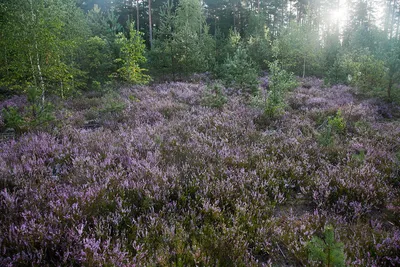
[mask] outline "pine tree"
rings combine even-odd
[[[116,59],[116,62],[120,64],[121,66],[117,71],[121,78],[129,83],[136,84],[147,84],[150,80],[150,76],[143,73],[148,70],[141,68],[140,64],[145,63],[146,59],[144,55],[145,47],[144,41],[142,37],[143,34],[135,30],[134,23],[132,22],[129,29],[129,37],[126,37],[122,32],[117,35],[117,42],[120,46],[120,58]]]
[[[325,266],[330,267],[340,267],[345,266],[345,257],[343,249],[343,244],[336,242],[334,234],[334,230],[332,226],[327,226],[324,231],[324,239],[317,237],[313,237],[311,241],[308,243],[309,255],[309,259],[319,261]]]

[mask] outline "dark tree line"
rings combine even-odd
[[[134,83],[148,82],[147,69],[153,78],[183,79],[194,73],[211,72],[214,76],[238,87],[252,88],[256,91],[256,77],[264,70],[268,71],[270,63],[277,61],[280,67],[299,76],[316,76],[325,78],[327,83],[351,83],[368,93],[377,92],[392,100],[397,97],[399,77],[400,45],[400,0],[350,0],[346,1],[308,0],[293,1],[289,0],[229,0],[84,0],[51,1],[47,0],[13,0],[1,2],[0,75],[0,85],[16,92],[27,92],[30,87],[39,94],[43,105],[48,94],[66,97],[80,90],[98,89],[119,81]],[[341,14],[347,9],[347,17]]]

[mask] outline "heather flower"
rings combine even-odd
[[[29,132],[12,140],[0,141],[0,265],[96,265],[129,266],[170,265],[183,260],[184,264],[211,266],[221,264],[252,266],[281,264],[283,259],[291,265],[310,265],[306,244],[315,236],[320,236],[326,224],[335,225],[337,239],[344,244],[347,264],[363,266],[398,265],[398,226],[393,218],[399,202],[397,184],[398,168],[397,147],[400,139],[400,129],[396,122],[381,120],[376,102],[353,99],[352,88],[344,86],[321,88],[322,80],[308,79],[309,88],[299,87],[287,96],[290,106],[280,118],[261,128],[256,119],[263,111],[259,108],[250,106],[243,96],[229,96],[222,110],[200,105],[206,85],[177,83],[122,88],[116,99],[126,107],[116,115],[112,112],[98,112],[100,127],[91,130],[84,127],[88,110],[96,110],[104,100],[101,95],[88,106],[70,101],[55,115],[64,122],[57,130],[45,132]],[[318,144],[317,138],[325,122],[339,110],[347,123],[345,132],[333,137],[335,146],[323,147]]]

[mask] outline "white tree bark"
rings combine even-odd
[[[41,97],[42,101],[42,107],[44,106],[45,98],[45,86],[40,63],[40,58],[39,53],[38,44],[35,32],[33,32],[34,45],[36,53],[36,62],[39,79],[41,91],[42,91]],[[29,0],[31,11],[32,23],[35,24],[35,17],[32,0]]]

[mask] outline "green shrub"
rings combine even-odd
[[[358,163],[363,163],[365,161],[366,155],[366,151],[364,150],[362,150],[358,153],[356,153],[352,155],[352,160]]]
[[[318,137],[318,141],[320,145],[327,147],[327,146],[331,146],[334,142],[334,134],[344,134],[346,129],[346,123],[342,114],[341,110],[338,110],[335,116],[329,116],[327,120],[326,119],[322,125],[323,129]]]
[[[338,57],[333,64],[328,70],[324,79],[324,83],[327,85],[343,84],[347,84],[348,82],[347,78],[348,78],[346,71],[341,61],[341,57]]]
[[[323,146],[326,147],[330,146],[332,145],[334,141],[332,133],[332,128],[328,126],[329,127],[325,127],[319,135],[318,138],[318,143]]]
[[[217,82],[210,85],[209,84],[204,92],[204,94],[202,100],[202,105],[207,106],[215,108],[221,108],[225,105],[227,101],[227,97],[225,95],[223,91],[224,89],[222,85]]]
[[[49,125],[49,123],[54,122],[53,107],[51,104],[48,103],[42,107],[34,104],[27,106],[24,111],[20,111],[16,108],[12,107],[6,108],[8,109],[3,109],[3,115],[4,123],[6,128],[12,128],[19,132],[39,127],[43,129]]]
[[[24,127],[25,123],[21,113],[19,112],[17,108],[13,107],[10,107],[3,109],[3,117],[4,123],[6,128],[12,128],[16,130],[20,130]]]
[[[139,100],[135,95],[129,95],[129,97],[128,97],[131,102],[140,102],[140,98]]]
[[[372,55],[366,52],[361,53],[348,54],[344,55],[342,61],[343,67],[348,75],[348,81],[351,85],[356,87],[363,93],[372,96],[379,96],[383,94],[387,85],[387,71],[383,61],[378,59]]]
[[[81,66],[83,70],[87,72],[87,77],[89,86],[94,90],[100,90],[100,84],[108,79],[108,75],[114,71],[115,71],[115,67],[112,61],[112,47],[105,37],[94,36],[85,41],[81,47]]]
[[[131,23],[129,33],[130,35],[128,39],[123,33],[118,33],[116,42],[120,47],[120,57],[114,61],[121,66],[117,71],[119,77],[129,83],[138,84],[147,84],[151,79],[151,77],[143,73],[148,70],[140,67],[140,64],[145,63],[147,60],[144,55],[145,50],[145,46],[142,34],[134,29],[134,25],[135,24]]]
[[[328,127],[329,127],[335,132],[339,134],[343,134],[345,132],[346,124],[346,123],[342,115],[342,114],[341,110],[338,110],[335,116],[333,117],[328,118]]]
[[[272,55],[271,46],[271,39],[270,35],[269,30],[268,28],[263,28],[265,29],[260,30],[248,39],[247,44],[249,55],[252,60],[262,69],[267,69],[268,67],[267,63],[264,59],[270,59]]]
[[[89,121],[91,120],[95,120],[98,119],[99,115],[99,113],[97,109],[95,108],[91,108],[87,110],[86,110],[84,114],[85,119]]]
[[[49,126],[55,120],[54,113],[54,107],[51,103],[47,103],[42,107],[38,107],[34,105],[32,105],[28,108],[33,109],[37,110],[36,111],[36,115],[29,121],[29,127],[34,127],[32,128],[40,127],[41,130],[45,127]]]
[[[102,108],[98,111],[101,113],[107,113],[118,114],[122,112],[126,107],[126,104],[119,99],[118,98],[116,95],[112,94],[107,94],[107,95],[103,97],[103,103]]]
[[[279,61],[275,61],[269,64],[270,71],[269,82],[269,89],[268,96],[265,107],[264,112],[267,115],[271,117],[275,117],[283,112],[286,105],[284,97],[286,92],[296,87],[298,82],[295,79],[293,74],[286,71],[282,69],[279,65]]]
[[[92,89],[96,91],[100,91],[101,89],[101,83],[98,81],[93,81],[92,84]]]
[[[236,50],[232,57],[228,55],[221,69],[221,77],[224,83],[228,87],[232,87],[243,92],[254,95],[257,93],[259,84],[258,83],[258,72],[254,64],[248,55],[247,49],[239,45]]]
[[[330,225],[325,227],[324,232],[324,239],[317,237],[313,237],[311,241],[307,245],[309,252],[309,259],[313,261],[317,261],[322,262],[323,266],[332,267],[338,267],[345,266],[345,256],[343,247],[343,243],[339,243],[335,241],[334,231],[333,226]]]

